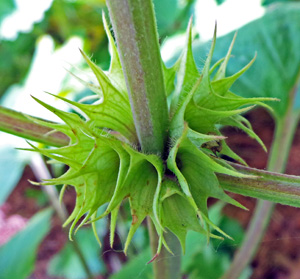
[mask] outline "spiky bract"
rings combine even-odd
[[[208,219],[207,198],[213,197],[243,208],[240,204],[228,196],[222,189],[215,173],[219,173],[239,177],[247,176],[237,172],[223,160],[214,156],[216,152],[230,157],[237,161],[245,162],[228,147],[218,127],[222,125],[231,125],[239,128],[255,139],[265,148],[263,144],[253,131],[248,121],[240,115],[256,105],[265,105],[260,102],[271,99],[261,98],[245,99],[230,92],[230,88],[237,78],[247,70],[254,60],[237,73],[229,77],[224,76],[233,43],[226,57],[211,67],[211,62],[216,39],[215,33],[211,48],[201,74],[197,69],[192,53],[191,22],[187,32],[187,45],[178,61],[173,67],[168,69],[163,65],[166,90],[170,105],[169,114],[170,122],[167,160],[153,154],[143,154],[139,149],[134,123],[124,77],[116,46],[104,18],[104,23],[109,40],[112,59],[109,71],[105,72],[98,67],[83,53],[84,58],[98,80],[98,85],[86,82],[75,76],[81,82],[96,94],[96,102],[92,104],[84,104],[57,97],[77,108],[81,115],[59,110],[38,100],[37,101],[62,119],[66,125],[43,124],[66,134],[71,139],[68,146],[52,149],[39,149],[33,146],[33,150],[69,166],[68,171],[60,177],[43,181],[42,185],[62,184],[75,186],[77,195],[76,206],[64,225],[71,223],[70,238],[76,224],[83,218],[79,226],[89,221],[94,221],[111,213],[111,227],[112,243],[119,208],[124,199],[129,199],[131,209],[132,223],[124,248],[126,250],[135,232],[146,216],[151,217],[160,238],[158,252],[163,244],[167,247],[164,237],[165,228],[173,232],[179,239],[184,250],[187,231],[192,230],[205,234],[209,237],[218,237],[209,232],[212,228],[227,236]],[[106,209],[101,216],[96,216],[98,208],[106,203]],[[208,147],[222,145],[222,149],[214,149]]]

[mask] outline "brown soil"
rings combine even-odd
[[[292,207],[277,205],[273,214],[271,223],[264,238],[257,255],[252,264],[253,270],[252,279],[300,279],[300,210]],[[33,279],[55,278],[48,276],[46,272],[48,262],[64,245],[67,240],[67,237],[61,228],[60,220],[55,216],[52,219],[52,228],[50,233],[42,243],[39,249],[35,272],[29,277]],[[265,169],[268,156],[256,142],[238,130],[230,128],[226,128],[224,132],[228,138],[227,142],[233,149],[237,153],[252,167]],[[40,209],[37,205],[34,199],[24,198],[26,189],[35,187],[28,182],[28,179],[35,180],[34,176],[29,167],[26,167],[22,178],[16,188],[10,196],[7,202],[6,215],[19,214],[24,217],[29,218],[36,213]],[[250,112],[247,116],[253,126],[254,131],[257,133],[269,149],[271,144],[273,134],[274,124],[268,113],[261,109]],[[238,210],[230,206],[225,207],[224,213],[229,216],[236,219],[246,228],[252,213],[255,206],[255,200],[250,198],[235,195],[236,199],[247,207],[249,211]],[[291,174],[300,175],[300,128],[299,126],[294,139],[288,164],[286,173]],[[64,201],[70,211],[74,203],[74,194],[72,190],[68,190],[65,196]],[[103,258],[108,270],[112,268],[108,259]],[[123,257],[120,252],[117,256],[123,261]]]

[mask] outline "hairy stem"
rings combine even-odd
[[[248,266],[254,257],[271,219],[272,213],[275,207],[274,203],[275,199],[270,199],[274,202],[259,200],[258,201],[254,213],[247,230],[241,247],[236,253],[229,269],[221,279],[238,279],[243,270]],[[285,171],[287,161],[292,142],[299,118],[300,114],[299,110],[296,113],[293,109],[293,103],[297,89],[297,82],[296,85],[291,92],[290,104],[287,110],[285,117],[277,119],[275,133],[268,164],[268,170],[281,173]],[[278,193],[278,198],[282,193]],[[287,187],[285,187],[286,191]]]
[[[161,252],[153,262],[154,272],[154,279],[177,279],[181,278],[180,267],[181,269],[181,246],[176,236],[169,231],[165,235],[166,241],[171,248],[174,255],[172,255],[164,248],[162,248]],[[155,255],[158,244],[158,237],[154,226],[149,216],[147,220],[148,224],[148,228],[150,237],[150,245],[152,250],[152,254]]]
[[[108,0],[107,4],[116,39],[130,100],[136,128],[140,144],[143,152],[150,153],[163,154],[167,137],[168,121],[168,114],[161,60],[153,5],[151,0]]]
[[[68,145],[70,139],[66,135],[62,133],[36,123],[32,120],[34,117],[26,115],[26,114],[19,112],[0,106],[0,130],[20,137],[35,141],[49,145],[58,147]]]
[[[130,101],[140,145],[143,152],[158,154],[163,157],[166,145],[168,124],[168,113],[161,59],[153,5],[151,0],[107,0],[107,4],[116,39],[123,70],[129,95]],[[180,252],[177,257],[172,257],[163,247],[160,256],[153,263],[154,273],[156,279],[172,279],[179,278],[180,274]],[[151,245],[153,253],[155,254],[158,242],[158,238],[152,224],[149,224],[149,231],[151,239]],[[180,246],[179,241],[169,232],[165,238],[169,238],[169,246],[173,251],[177,251]]]
[[[236,164],[231,164],[240,172],[249,175],[253,175],[257,177],[253,178],[243,178],[235,177],[223,174],[217,174],[218,179],[223,189],[228,191],[246,196],[267,200],[286,205],[300,207],[300,177],[291,175],[286,175],[250,168],[241,166]]]
[[[43,192],[45,193],[49,200],[52,206],[62,222],[63,223],[67,220],[68,214],[65,206],[59,202],[58,194],[56,188],[53,186],[46,186],[42,188]],[[30,164],[32,170],[35,176],[39,180],[46,179],[50,179],[52,178],[42,158],[38,153],[33,158]],[[82,266],[86,273],[88,279],[93,279],[94,277],[89,267],[84,255],[75,238],[70,242],[82,265]],[[63,229],[68,237],[69,226]]]

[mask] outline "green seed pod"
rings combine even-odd
[[[85,104],[74,102],[59,96],[54,96],[77,108],[81,115],[59,110],[36,99],[42,105],[54,113],[63,120],[65,124],[56,125],[36,120],[67,135],[70,139],[69,145],[60,148],[48,149],[39,149],[33,146],[33,150],[69,166],[68,171],[60,177],[43,181],[40,185],[49,185],[58,184],[71,185],[75,188],[77,195],[75,208],[64,225],[72,223],[70,230],[70,239],[78,221],[84,217],[77,229],[87,222],[92,222],[111,214],[111,231],[114,232],[119,208],[124,199],[129,199],[131,210],[132,222],[124,248],[125,253],[135,232],[147,215],[152,219],[160,239],[158,249],[158,254],[163,244],[168,249],[164,234],[166,228],[175,234],[184,248],[186,234],[190,229],[211,237],[221,237],[211,233],[212,228],[227,238],[225,234],[208,219],[207,198],[213,197],[242,208],[245,208],[225,193],[220,184],[215,173],[219,173],[237,177],[250,177],[236,171],[224,160],[215,157],[210,151],[228,156],[244,164],[244,161],[228,147],[219,129],[220,124],[238,127],[255,139],[265,148],[246,120],[240,114],[246,112],[255,105],[267,106],[261,102],[272,100],[268,98],[242,98],[231,92],[230,88],[237,78],[249,68],[254,59],[236,74],[226,78],[225,73],[233,43],[224,59],[211,67],[211,62],[216,39],[216,31],[202,72],[198,71],[192,53],[191,22],[187,31],[187,44],[180,58],[172,68],[163,67],[166,91],[171,101],[169,114],[170,120],[168,153],[165,159],[153,154],[143,154],[138,147],[138,140],[131,110],[124,77],[117,50],[105,19],[104,23],[109,41],[111,54],[111,64],[108,72],[104,72],[83,53],[84,58],[98,80],[97,85],[86,82],[75,76],[82,83],[95,93],[96,101],[92,104]],[[104,214],[97,216],[98,207],[107,204]],[[114,242],[112,232],[111,244]]]

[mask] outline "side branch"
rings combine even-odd
[[[235,164],[230,164],[238,170],[243,173],[258,176],[257,178],[240,178],[234,177],[227,175],[221,174],[217,174],[219,180],[224,189],[231,192],[243,195],[261,199],[268,200],[279,203],[292,206],[300,207],[300,177],[291,175],[280,174],[267,171],[260,170],[239,165]]]
[[[58,147],[68,145],[70,139],[66,135],[60,132],[51,129],[42,125],[38,124],[26,117],[26,115],[22,113],[6,108],[0,106],[0,130],[5,132],[11,134],[24,138],[49,145]]]

